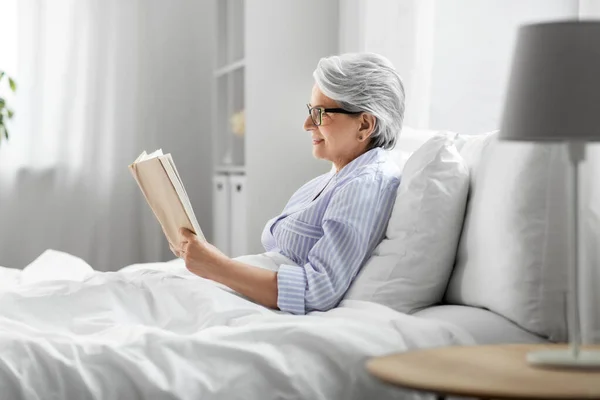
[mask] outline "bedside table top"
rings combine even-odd
[[[484,398],[505,399],[600,399],[600,370],[590,370],[544,369],[528,365],[526,361],[526,353],[533,350],[564,349],[567,345],[501,345],[479,346],[454,346],[406,352],[372,359],[367,362],[367,368],[370,373],[387,383],[405,388],[441,394]],[[586,348],[600,349],[600,346],[586,346]]]

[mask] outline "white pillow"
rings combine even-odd
[[[394,160],[402,172],[405,164],[412,154],[426,142],[437,134],[439,134],[439,131],[430,130],[416,129],[404,126],[399,137],[395,147],[389,151],[389,154]]]
[[[456,250],[462,226],[469,181],[468,169],[454,144],[455,134],[438,134],[428,141],[414,153],[406,163],[385,237],[352,284],[345,298],[380,303],[401,312],[410,312],[437,303],[442,299],[455,259]]]
[[[566,340],[567,328],[565,317],[566,267],[568,261],[566,248],[567,206],[566,202],[568,165],[562,145],[500,142],[495,135],[489,138],[483,137],[467,142],[461,151],[471,170],[471,186],[466,216],[457,256],[456,265],[449,284],[445,300],[449,303],[487,308],[511,320],[529,331],[556,341]]]

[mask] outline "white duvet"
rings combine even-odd
[[[190,274],[179,262],[134,265],[112,273],[95,272],[83,261],[62,253],[49,251],[21,272],[0,267],[0,398],[5,399],[139,399],[365,399],[410,398],[412,394],[388,387],[368,375],[363,364],[369,357],[416,348],[472,343],[467,334],[452,326],[401,314],[378,304],[346,300],[338,308],[325,312],[314,312],[306,316],[295,316],[273,311],[248,301],[213,283]]]

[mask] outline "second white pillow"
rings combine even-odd
[[[379,245],[352,284],[345,297],[347,299],[370,301],[385,305],[401,312],[411,312],[438,303],[442,298],[454,264],[457,246],[462,227],[469,184],[469,170],[454,144],[456,134],[438,134],[421,146],[406,162],[396,200],[384,239]]]

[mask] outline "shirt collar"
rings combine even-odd
[[[348,175],[362,166],[372,163],[375,160],[379,159],[381,155],[383,150],[381,148],[377,147],[368,151],[357,157],[349,163],[342,168],[337,174],[336,179],[338,180]],[[333,167],[332,171],[335,173],[335,169]]]

